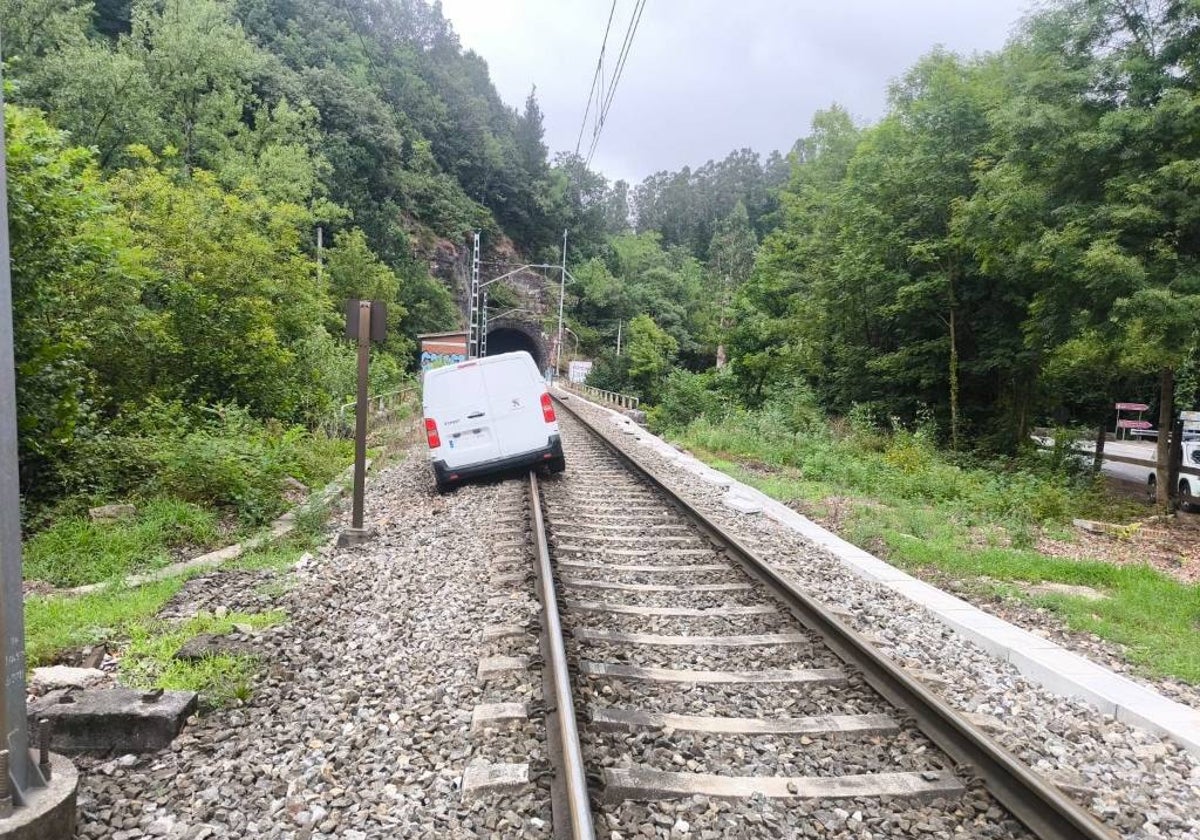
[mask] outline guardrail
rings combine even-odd
[[[1157,467],[1157,461],[1112,453],[1105,451],[1103,455],[1103,461],[1144,467],[1154,471]],[[1179,474],[1200,477],[1200,467],[1184,463],[1179,470]],[[1076,448],[1072,452],[1082,458],[1089,459],[1094,458],[1094,450]],[[1037,448],[1047,452],[1054,447],[1044,439],[1035,438]]]
[[[564,380],[559,382],[560,386],[595,399],[599,402],[625,409],[639,409],[640,400],[638,397],[605,390],[581,383],[574,383]]]
[[[368,397],[368,422],[386,419],[413,394],[418,391],[414,385],[394,391]],[[346,418],[349,413],[352,417],[358,401],[350,401],[339,406],[337,413],[337,426],[339,431],[344,434],[351,433],[350,421]]]

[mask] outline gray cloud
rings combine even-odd
[[[592,165],[611,177],[637,181],[654,171],[699,165],[743,146],[764,153],[788,147],[807,132],[813,113],[837,101],[862,121],[876,120],[885,110],[887,85],[937,44],[964,54],[999,49],[1029,6],[1031,0],[793,0],[649,0]],[[488,62],[493,80],[505,101],[519,107],[533,84],[545,116],[547,142],[552,151],[574,150],[610,4],[609,0],[442,0],[443,8],[466,48],[475,50]],[[608,65],[613,66],[635,0],[619,0],[609,40]]]

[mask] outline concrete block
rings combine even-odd
[[[763,505],[758,501],[728,492],[722,498],[722,502],[724,506],[745,515],[762,513]]]
[[[524,656],[496,656],[482,659],[478,665],[477,678],[481,681],[508,673],[525,671],[529,668],[528,658]]]
[[[28,708],[29,723],[33,728],[41,718],[50,720],[52,727],[51,748],[64,752],[102,752],[135,753],[156,751],[168,745],[181,730],[188,716],[197,709],[197,693],[184,691],[167,691],[150,700],[143,700],[144,693],[138,690],[115,688],[76,691],[66,690],[52,692],[31,703]]]
[[[934,616],[955,631],[997,658],[1008,661],[1011,650],[1058,649],[1058,645],[1051,641],[1035,635],[971,606],[963,608],[930,610]]]
[[[495,764],[479,761],[466,766],[461,785],[463,799],[468,800],[491,792],[512,792],[529,784],[529,765],[525,763],[513,764]]]
[[[51,778],[45,787],[25,789],[26,802],[14,809],[12,815],[0,822],[0,836],[6,840],[72,840],[76,834],[78,772],[68,759],[52,753],[50,757],[51,763]]]
[[[1061,648],[1027,650],[1010,649],[1009,661],[1025,676],[1055,694],[1080,698],[1096,706],[1103,714],[1116,714],[1116,706],[1103,687],[1107,681],[1106,670]]]
[[[60,665],[33,668],[30,680],[30,688],[33,693],[40,694],[55,690],[67,688],[90,688],[107,682],[110,678],[109,674],[96,668],[83,668]]]
[[[941,610],[973,608],[971,604],[919,580],[898,580],[890,581],[886,584],[890,589],[904,595],[911,600],[928,608]]]
[[[527,626],[519,624],[492,624],[484,627],[483,636],[484,641],[494,641],[511,637],[519,637],[525,635],[528,631]]]
[[[500,728],[513,723],[518,723],[528,719],[528,710],[525,703],[516,702],[496,703],[482,704],[475,706],[472,715],[472,731],[478,731],[489,728]]]
[[[369,528],[357,528],[347,527],[339,535],[336,545],[340,548],[354,547],[368,542],[376,536],[375,531]]]
[[[724,474],[708,468],[699,470],[695,473],[703,480],[718,487],[727,488],[731,487],[734,483],[734,479]]]

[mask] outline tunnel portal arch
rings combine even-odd
[[[503,319],[488,325],[486,355],[491,356],[509,352],[526,351],[532,356],[539,370],[544,372],[548,363],[548,350],[540,325],[523,321]]]

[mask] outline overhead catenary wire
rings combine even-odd
[[[583,135],[586,128],[593,101],[595,101],[597,113],[599,113],[601,104],[601,96],[597,96],[598,88],[602,89],[603,63],[608,37],[616,10],[617,0],[613,0],[610,10],[600,52],[588,97],[574,154],[578,155],[581,147]]]
[[[585,162],[585,167],[590,165],[598,144],[622,74],[647,0],[637,0],[630,17],[626,32],[608,89],[597,109],[597,116],[593,131],[592,141]]]

